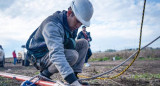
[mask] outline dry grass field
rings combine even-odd
[[[111,80],[112,79],[104,79],[106,80],[96,79],[91,80],[87,81],[89,82],[91,86],[160,86],[160,60],[159,58],[149,59],[144,59],[146,58],[150,58],[151,54],[150,55],[146,54],[142,54],[146,52],[142,51],[139,58],[135,61],[133,65],[123,74],[121,76]],[[111,69],[117,65],[118,65],[126,59],[126,57],[118,60],[114,61],[111,60],[112,54],[110,57],[106,55],[110,55],[112,53],[108,54],[107,52],[103,53],[94,53],[92,57],[89,62],[92,65],[89,67],[84,67],[83,69],[83,73],[79,74],[82,75],[90,77],[103,73]],[[16,74],[29,76],[33,77],[35,75],[39,73],[35,68],[31,65],[27,67],[23,66],[20,65],[22,64],[18,64],[14,66],[12,62],[11,64],[11,60],[7,59],[6,62],[8,63],[6,63],[4,68],[0,68],[0,71],[3,72],[11,73]],[[0,86],[19,86],[22,82],[5,78],[1,77],[0,78]],[[119,68],[107,75],[102,76],[102,77],[106,77],[113,76],[121,72],[131,61],[131,60]],[[54,74],[51,78],[54,80],[63,80],[59,74],[57,73],[58,74]],[[121,52],[121,53],[112,56],[119,55],[119,57],[123,57],[120,55],[122,55],[126,56],[130,54],[131,56],[132,51],[126,54]],[[110,59],[103,59],[99,61],[97,60],[93,60],[96,58],[101,58],[103,57],[107,57]],[[157,52],[153,51],[152,54],[156,55]],[[148,55],[148,57],[144,57],[144,55]]]

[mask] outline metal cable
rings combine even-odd
[[[42,74],[37,74],[39,75],[36,75],[29,80],[28,81],[30,82],[36,78],[38,79],[33,82],[32,83],[32,84],[26,86],[31,86],[38,82],[39,80],[43,79],[51,82],[56,83],[56,81],[54,81],[46,77],[41,75]]]
[[[42,79],[41,78],[51,82],[56,83],[56,81],[53,81],[53,80],[46,77],[40,74],[39,73],[38,78]]]
[[[99,79],[112,79],[117,77],[123,74],[134,62],[138,56],[140,52],[141,48],[141,43],[142,33],[143,23],[145,10],[146,0],[144,0],[143,12],[142,13],[142,18],[140,32],[139,45],[138,51],[130,56],[128,59],[123,62],[119,65],[115,67],[112,69],[111,70],[99,75],[91,77],[92,78],[83,76],[84,77],[87,79],[78,79],[81,80],[85,80],[94,79],[98,77],[100,77]],[[100,76],[104,75],[110,72],[111,72],[119,67],[130,59],[131,56],[132,57],[136,54],[135,58],[132,60],[132,61],[123,71],[116,75],[112,77],[106,78],[102,78]]]
[[[91,77],[81,76],[87,79],[78,79],[81,80],[85,80],[96,79],[103,79],[103,80],[107,78],[101,78],[101,76],[105,75],[110,73],[124,64],[135,55],[137,55],[135,54],[139,51],[137,51],[134,53],[128,58],[119,65],[118,65],[110,70],[106,72],[99,75],[98,75]],[[156,41],[160,38],[160,36],[158,36],[158,37],[143,47],[140,49],[142,50],[146,48],[146,47],[150,45]],[[80,74],[79,76],[81,77]],[[98,77],[99,78],[97,78],[97,77]]]

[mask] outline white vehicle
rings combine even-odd
[[[5,61],[5,56],[2,46],[0,44],[0,67],[4,67]]]
[[[22,61],[22,55],[24,55],[20,52],[18,52],[17,63],[21,63]]]
[[[22,56],[22,66],[29,66],[30,64],[30,63],[27,58],[28,58],[27,55],[27,51],[25,45],[20,46],[24,49],[20,52]]]
[[[25,49],[19,52],[18,53],[18,60],[21,60],[19,62],[21,63],[22,61],[22,66],[24,66],[24,63],[26,55],[25,48],[23,48]]]

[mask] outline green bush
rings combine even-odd
[[[146,79],[156,78],[160,79],[160,74],[155,74],[146,73],[142,74],[138,74],[132,75],[132,78],[137,79],[143,79],[141,78]]]
[[[142,57],[137,58],[140,60],[160,60],[160,58],[156,58],[148,57],[149,58]]]
[[[88,60],[90,61],[106,61],[110,60],[109,57],[105,57],[103,58],[92,58]]]
[[[139,57],[139,60],[145,60],[145,58],[143,57]]]
[[[117,56],[116,55],[115,60],[121,60],[123,58],[118,56]]]

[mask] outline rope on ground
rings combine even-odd
[[[96,79],[94,78],[99,79],[103,79],[101,80],[108,79],[112,79],[117,77],[123,74],[134,62],[138,56],[140,52],[141,48],[141,43],[142,33],[143,23],[145,10],[146,0],[144,0],[143,12],[142,13],[142,18],[140,31],[139,44],[138,52],[135,53],[130,56],[134,55],[133,56],[136,54],[136,55],[132,61],[123,71],[116,75],[108,78],[105,78],[99,77],[113,71],[114,70],[121,66],[121,64],[117,66],[109,71],[107,71],[107,72],[100,75],[98,75],[93,77],[79,76],[87,79],[78,79],[81,80],[85,80]],[[129,60],[129,59],[125,61],[124,60],[123,64]]]
[[[137,51],[134,53],[128,58],[120,64],[116,66],[108,71],[99,75],[98,75],[91,77],[84,76],[80,75],[77,75],[80,77],[85,79],[78,79],[80,80],[84,80],[97,79],[105,80],[106,79],[110,79],[108,78],[104,78],[100,76],[102,76],[110,73],[124,64],[135,55],[138,51]],[[160,38],[160,36],[159,36],[152,41],[140,49],[143,50],[144,49],[156,41]]]

